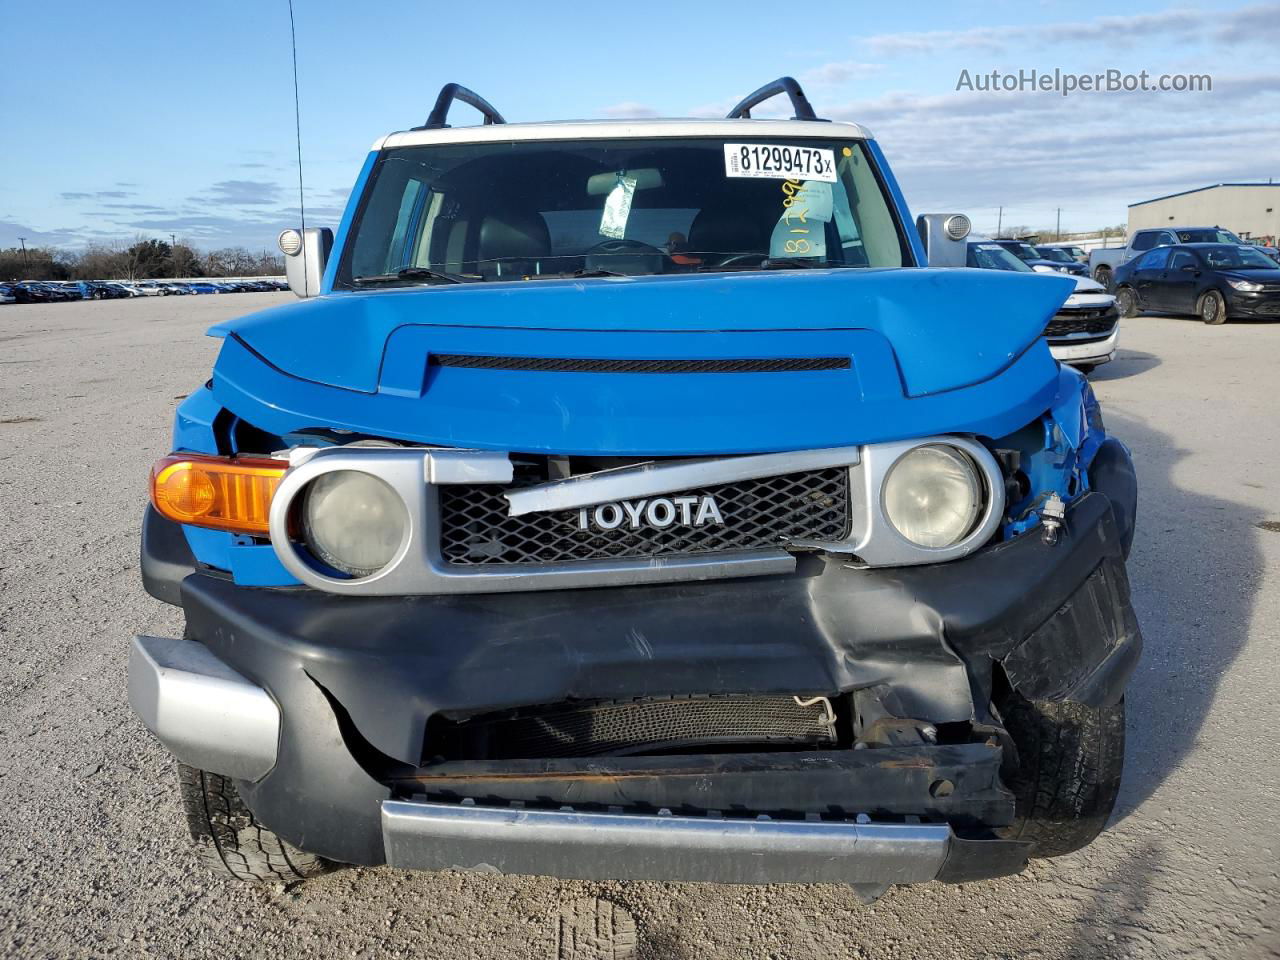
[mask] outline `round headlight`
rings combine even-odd
[[[882,500],[886,518],[902,536],[921,547],[939,549],[954,545],[971,533],[980,519],[984,501],[984,485],[977,469],[968,456],[953,447],[937,444],[915,447],[895,463],[884,480]]]
[[[369,576],[386,567],[399,551],[408,530],[408,515],[403,501],[387,483],[367,473],[349,470],[339,470],[321,475],[308,486],[302,513],[303,534],[307,547],[323,562],[346,574],[357,577]]]

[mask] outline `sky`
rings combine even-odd
[[[1124,223],[1129,203],[1212,183],[1280,178],[1280,1],[1212,4],[1212,10],[1162,2],[990,0],[981,4],[824,2],[788,6],[748,0],[623,5],[495,0],[467,5],[389,0],[359,4],[333,0],[294,0],[301,90],[301,132],[308,225],[335,225],[370,144],[383,134],[423,123],[441,84],[457,80],[484,95],[511,121],[591,117],[722,116],[742,95],[783,74],[797,76],[821,117],[862,122],[877,137],[914,212],[966,212],[984,233],[1003,226],[1055,227],[1079,230]],[[298,224],[298,182],[288,0],[218,0],[196,5],[144,0],[71,0],[40,4],[1,0],[7,39],[0,65],[0,248],[18,243],[72,247],[109,240],[175,235],[203,249],[235,245],[268,249],[281,228]],[[1212,91],[1125,92],[981,91],[979,75],[1058,70],[1071,73],[1211,74]],[[456,124],[477,117],[459,105]]]

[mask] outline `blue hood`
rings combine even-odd
[[[282,434],[309,427],[332,427],[420,442],[507,450],[663,454],[748,452],[839,445],[955,431],[983,433],[1023,425],[1045,408],[1056,384],[1056,367],[1039,338],[1045,324],[1075,287],[1071,278],[973,270],[899,269],[808,271],[454,285],[331,295],[254,314],[209,331],[227,338],[214,372],[214,393],[224,406],[263,429]],[[836,369],[748,373],[595,373],[489,369],[443,364],[437,358],[455,356],[628,360],[843,358],[850,362]]]

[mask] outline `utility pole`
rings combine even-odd
[[[24,269],[28,264],[28,255],[25,246],[25,237],[19,237],[23,257],[24,265]]]
[[[176,235],[171,232],[171,259],[173,266],[173,272],[174,278],[178,276],[177,260],[176,253]]]
[[[1055,240],[1061,240],[1061,208],[1057,208],[1057,224],[1055,232]]]
[[[998,239],[1000,237],[1002,229],[1002,221],[1003,207],[1000,205],[998,214],[997,237]]]

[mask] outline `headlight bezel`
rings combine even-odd
[[[405,579],[399,571],[411,565],[405,562],[421,545],[426,489],[421,455],[413,456],[404,448],[363,448],[353,457],[348,447],[301,448],[290,453],[291,467],[282,480],[271,503],[269,522],[270,540],[278,559],[287,571],[303,583],[335,593],[395,592]],[[301,509],[305,503],[308,487],[319,478],[335,472],[352,470],[370,475],[392,489],[405,508],[404,530],[398,549],[384,568],[365,576],[352,576],[327,564],[302,538]]]
[[[929,564],[959,559],[985,546],[997,532],[1003,520],[1006,498],[1004,474],[994,455],[980,441],[966,435],[939,435],[904,441],[882,442],[863,446],[861,461],[852,468],[851,504],[853,509],[851,535],[842,552],[851,553],[866,567],[887,567]],[[953,545],[937,548],[918,545],[904,537],[887,518],[883,505],[883,490],[885,478],[897,462],[917,447],[936,444],[953,447],[969,458],[981,477],[985,502],[978,521],[969,533]]]

